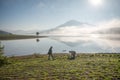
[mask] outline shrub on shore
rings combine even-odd
[[[6,56],[3,56],[1,53],[0,55],[0,67],[6,64],[8,64],[8,60]]]

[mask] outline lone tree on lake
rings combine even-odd
[[[36,32],[37,37],[39,34],[39,32]]]

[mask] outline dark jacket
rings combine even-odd
[[[52,48],[51,46],[48,52],[48,54],[52,54]]]

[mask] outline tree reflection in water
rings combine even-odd
[[[38,37],[36,40],[36,42],[39,42],[40,41]]]

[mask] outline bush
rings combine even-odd
[[[6,64],[8,64],[8,60],[7,57],[6,57],[1,54],[0,55],[0,67]]]

